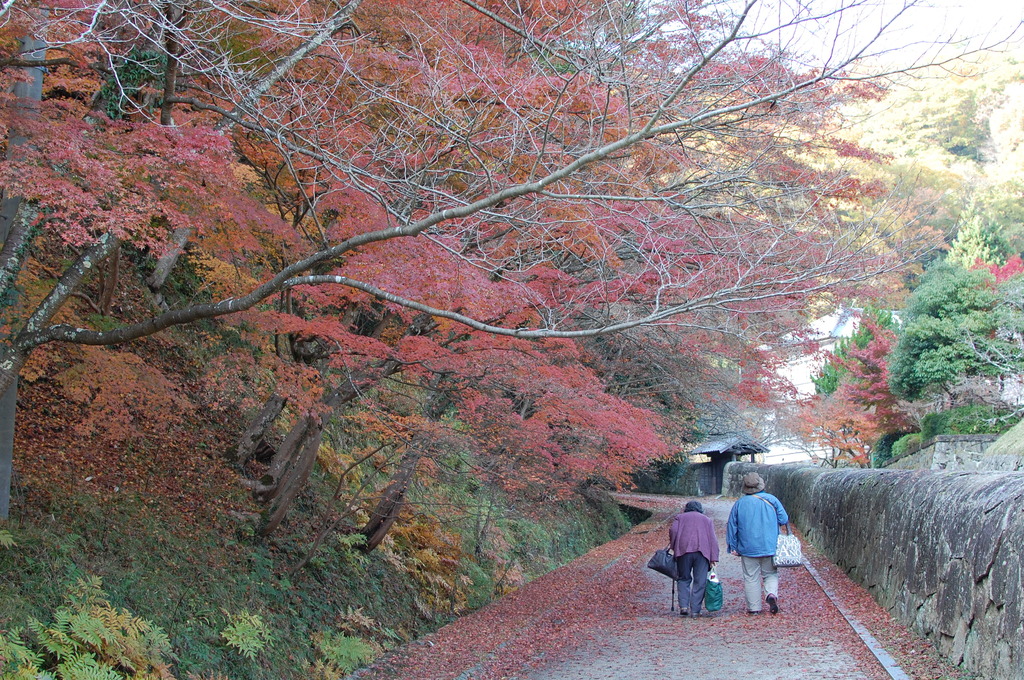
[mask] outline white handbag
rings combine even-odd
[[[803,565],[803,558],[801,545],[798,538],[792,534],[780,534],[778,536],[776,553],[773,558],[773,562],[776,567],[796,567]]]

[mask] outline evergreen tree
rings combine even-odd
[[[910,399],[920,398],[931,389],[947,387],[969,376],[994,375],[1000,372],[979,355],[978,349],[991,343],[995,337],[997,321],[994,312],[999,299],[990,273],[982,270],[970,270],[945,262],[939,262],[928,269],[908,301],[898,342],[890,363],[890,387],[897,396]]]
[[[984,215],[976,211],[972,211],[972,215],[962,224],[947,256],[947,260],[966,269],[973,268],[979,261],[986,265],[1003,265],[1006,261],[1008,247],[999,226]]]

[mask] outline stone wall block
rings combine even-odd
[[[1018,637],[1024,635],[1021,626],[1024,619],[1024,609],[1021,602],[1024,597],[1024,570],[1021,563],[1024,558],[1024,527],[1018,514],[1017,520],[1007,530],[995,554],[988,581],[991,587],[991,601],[996,606],[1004,610],[1006,625],[1003,629],[1003,633],[1010,634],[1015,632]]]
[[[1024,453],[1020,453],[1020,446],[1012,443],[1001,446],[993,443],[1004,439],[994,435],[938,435],[932,439],[924,442],[925,446],[886,464],[886,469],[914,469],[984,471],[1017,471],[1024,470]],[[1024,437],[1024,430],[1021,431],[1017,438]]]
[[[1013,515],[1018,512],[1019,502],[1023,493],[1012,477],[996,474],[987,474],[986,478],[991,480],[982,487],[979,499],[981,503],[980,524],[973,544],[972,563],[972,574],[976,582],[988,575],[996,559],[996,554],[1002,543],[1006,540],[1007,532],[1013,530]]]
[[[951,559],[945,564],[945,569],[937,595],[937,631],[951,638],[955,635],[961,624],[969,625],[971,618],[968,614],[965,618],[965,613],[969,613],[972,607],[973,585],[969,579],[961,578],[966,565],[962,559]]]

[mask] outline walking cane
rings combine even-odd
[[[674,607],[676,599],[676,580],[672,578],[672,591],[671,596],[670,611],[674,612],[675,611]]]

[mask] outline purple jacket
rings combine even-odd
[[[700,512],[693,511],[681,513],[675,516],[669,532],[671,549],[676,557],[691,552],[700,552],[711,562],[717,562],[719,558],[719,546],[714,531],[712,520]]]

